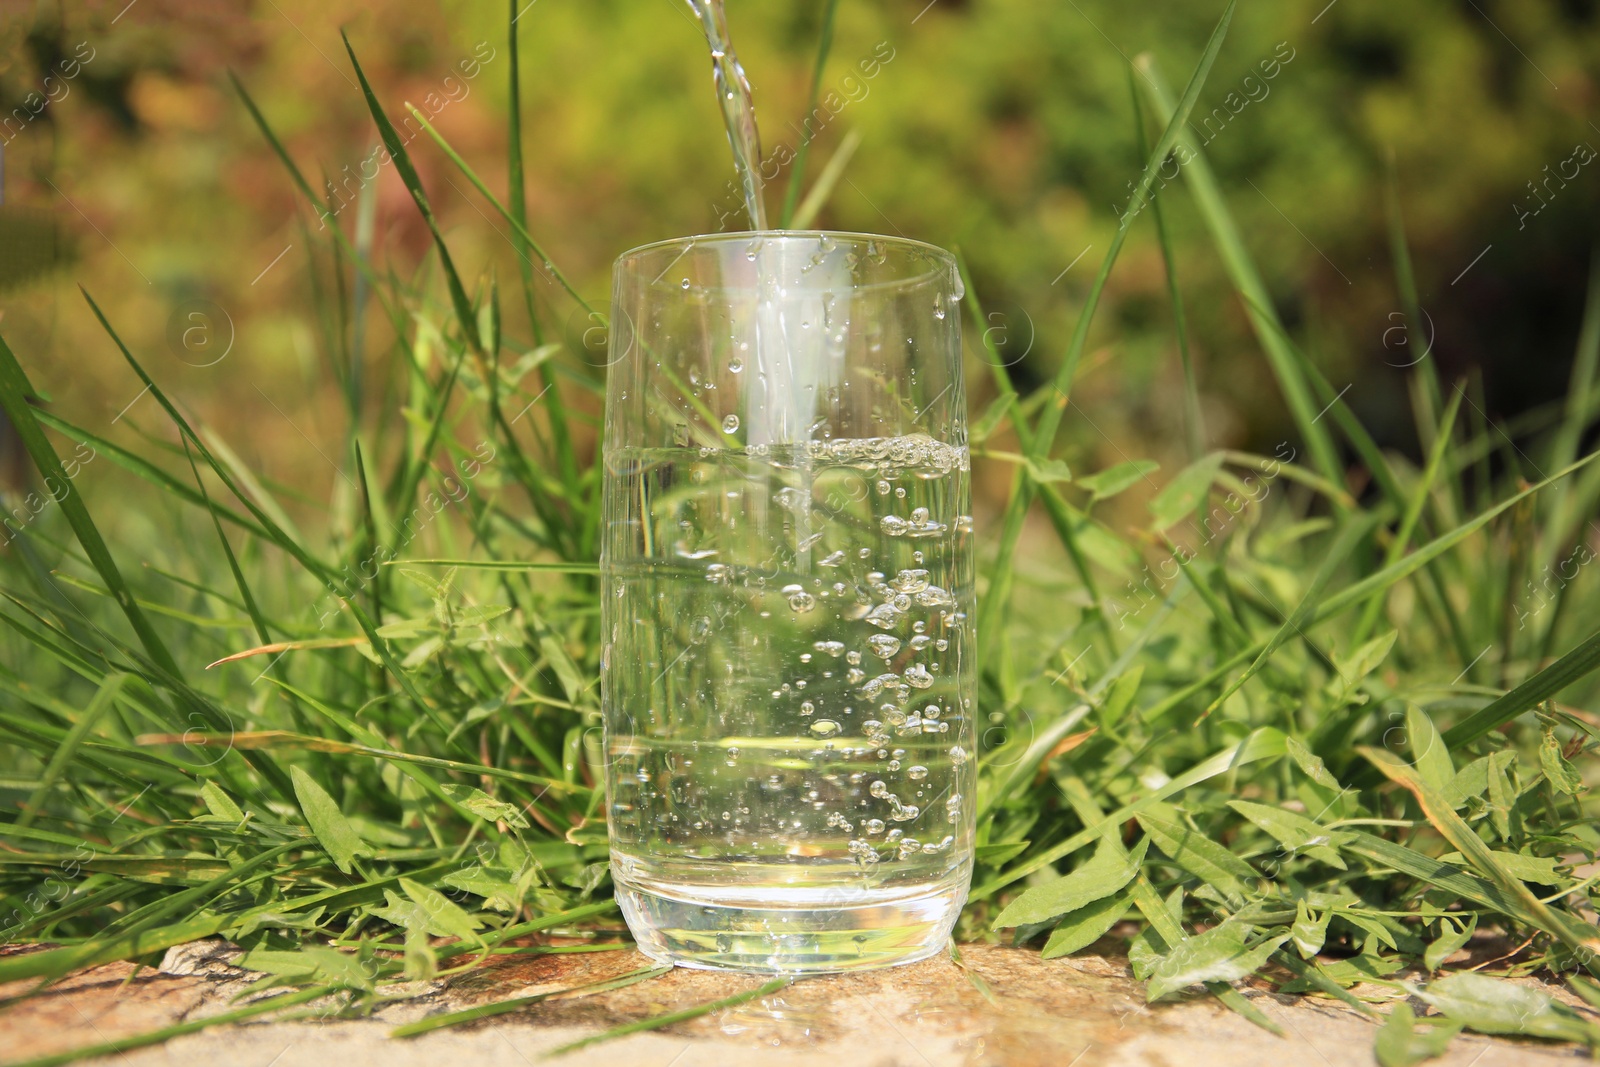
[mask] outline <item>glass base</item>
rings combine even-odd
[[[654,880],[615,879],[615,895],[641,952],[658,962],[691,968],[789,974],[830,973],[902,965],[925,959],[945,949],[967,893],[969,873],[937,882],[869,889],[853,887],[801,888],[783,884],[767,888],[669,884]]]

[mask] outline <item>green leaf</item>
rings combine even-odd
[[[1563,755],[1560,744],[1554,733],[1553,727],[1547,725],[1543,729],[1539,755],[1541,767],[1552,788],[1562,793],[1575,796],[1583,789],[1582,778]]]
[[[441,884],[471,893],[484,899],[484,907],[501,912],[513,912],[522,902],[523,895],[516,886],[516,873],[509,868],[490,868],[475,867],[445,875],[440,880]]]
[[[1398,630],[1370,639],[1358,647],[1347,657],[1334,656],[1334,662],[1338,675],[1338,683],[1335,689],[1336,699],[1342,701],[1382,664],[1392,649],[1398,637]]]
[[[410,900],[420,908],[426,916],[430,932],[452,935],[466,942],[481,942],[476,929],[478,924],[462,909],[436,890],[408,878],[401,878],[398,883]]]
[[[1028,889],[1003,909],[992,924],[996,929],[1046,921],[1075,911],[1122,889],[1138,872],[1149,843],[1146,837],[1129,853],[1112,839],[1104,841],[1092,857],[1067,876]]]
[[[1303,958],[1310,959],[1316,956],[1321,950],[1325,942],[1331,910],[1322,910],[1319,917],[1314,917],[1304,900],[1299,900],[1296,907],[1296,919],[1291,929],[1291,937],[1296,949]]]
[[[1151,460],[1131,460],[1113,466],[1078,480],[1077,485],[1091,492],[1091,503],[1110,498],[1123,492],[1159,469],[1159,464]]]
[[[1600,1047],[1600,1028],[1574,1009],[1556,1001],[1537,989],[1471,972],[1450,974],[1412,993],[1468,1028],[1483,1034],[1521,1035],[1584,1043],[1592,1047]]]
[[[1114,731],[1130,708],[1141,684],[1144,672],[1144,664],[1139,664],[1118,676],[1112,685],[1108,694],[1097,710],[1097,718],[1103,729]]]
[[[1183,825],[1166,821],[1147,812],[1137,816],[1140,825],[1160,850],[1180,867],[1217,889],[1237,907],[1250,894],[1249,883],[1260,877],[1254,868],[1212,839]]]
[[[1513,852],[1490,850],[1494,861],[1514,877],[1525,882],[1533,882],[1540,885],[1557,886],[1567,883],[1569,879],[1555,870],[1563,861],[1556,857],[1536,857]],[[1443,861],[1465,866],[1469,863],[1460,851],[1446,853],[1439,858]]]
[[[984,412],[972,425],[969,431],[969,442],[973,445],[980,444],[995,432],[1015,401],[1017,395],[1013,392],[1005,392],[1000,395],[986,408]]]
[[[546,635],[539,639],[540,650],[555,672],[568,700],[574,702],[585,687],[581,673],[560,641],[554,637]]]
[[[1069,482],[1073,479],[1066,461],[1051,458],[1039,459],[1029,457],[1025,461],[1030,475],[1036,483]]]
[[[1435,789],[1442,792],[1449,789],[1454,779],[1456,771],[1447,748],[1429,716],[1414,704],[1406,707],[1406,722],[1407,742],[1413,756],[1414,764],[1422,779]]]
[[[318,841],[341,872],[348,874],[352,872],[352,860],[359,855],[371,855],[331,796],[302,769],[295,766],[290,768],[290,775],[301,810]]]
[[[1090,945],[1108,932],[1125,912],[1129,904],[1126,894],[1120,891],[1095,901],[1065,916],[1052,933],[1041,953],[1042,958],[1049,959],[1073,953]]]
[[[1158,531],[1166,528],[1193,514],[1206,498],[1212,485],[1221,469],[1224,458],[1222,452],[1212,452],[1181,470],[1148,504],[1153,519],[1152,528]]]
[[[1417,1028],[1412,1009],[1402,1000],[1391,1011],[1387,1020],[1378,1030],[1375,1041],[1374,1054],[1381,1067],[1409,1067],[1441,1055],[1461,1028],[1459,1023],[1435,1022],[1424,1028]]]
[[[224,791],[213,782],[208,781],[200,788],[200,797],[211,814],[235,824],[243,821],[245,817],[244,813]]]
[[[1454,922],[1449,919],[1441,919],[1441,935],[1430,943],[1424,954],[1424,964],[1430,972],[1437,971],[1449,957],[1462,948],[1472,937],[1476,929],[1478,920],[1476,915],[1471,915],[1466,922]]]
[[[1332,791],[1343,791],[1341,785],[1327,769],[1323,760],[1312,752],[1303,742],[1292,736],[1287,736],[1285,742],[1286,752],[1296,764],[1312,781]]]
[[[1156,968],[1147,987],[1147,1000],[1151,1001],[1201,982],[1229,982],[1249,976],[1264,966],[1274,951],[1290,937],[1287,933],[1265,938],[1252,945],[1245,944],[1243,926],[1235,922],[1225,922],[1201,934],[1187,938],[1173,949]]]
[[[1347,867],[1336,849],[1351,840],[1351,835],[1346,831],[1329,830],[1298,814],[1281,809],[1246,801],[1228,801],[1229,806],[1266,832],[1292,853],[1301,852],[1343,870]]]
[[[503,822],[516,829],[527,829],[531,824],[517,806],[495,798],[478,788],[456,784],[444,784],[440,789],[468,811],[491,822]]]

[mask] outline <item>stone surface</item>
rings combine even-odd
[[[672,1067],[736,1063],[743,1067],[1012,1065],[1050,1067],[1369,1067],[1374,1024],[1340,1003],[1321,998],[1292,998],[1246,988],[1252,1002],[1285,1030],[1282,1038],[1264,1032],[1204,995],[1150,1006],[1122,961],[1092,956],[1046,961],[1030,950],[971,944],[963,949],[962,967],[944,957],[901,968],[802,980],[772,995],[656,1031],[616,1039],[562,1056],[561,1064]],[[683,970],[607,993],[553,999],[508,1015],[409,1039],[390,1039],[391,1027],[440,1012],[593,982],[646,965],[632,949],[601,952],[502,956],[485,968],[416,989],[416,998],[387,1006],[369,1019],[246,1023],[212,1029],[95,1062],[131,1067],[201,1063],[263,1067],[338,1064],[342,1067],[407,1067],[471,1062],[475,1067],[526,1067],[557,1046],[614,1027],[747,991],[759,983],[753,977]],[[249,978],[229,963],[237,952],[218,941],[171,950],[157,972],[119,963],[77,974],[36,996],[19,998],[27,986],[0,987],[0,1065],[105,1042],[230,1009]],[[1445,1067],[1534,1067],[1587,1060],[1577,1048],[1464,1034],[1435,1062]]]

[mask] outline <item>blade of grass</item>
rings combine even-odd
[[[809,123],[817,108],[820,88],[833,37],[835,18],[839,0],[828,0],[823,14],[816,57],[814,63],[803,125],[805,132],[801,138],[792,165],[786,194],[778,225],[778,229],[790,229],[794,218],[811,143],[813,139]]]
[[[692,1007],[615,1027],[600,1034],[587,1037],[559,1046],[544,1055],[551,1058],[624,1036],[658,1029],[742,1004],[755,999],[775,993],[789,985],[794,980],[788,976],[778,976],[750,990]]]
[[[1133,802],[1123,806],[1096,824],[1086,827],[1062,842],[1026,860],[972,891],[969,899],[980,900],[1090,844],[1148,807],[1211,778],[1260,760],[1280,757],[1286,752],[1284,735],[1276,729],[1268,727],[1255,730],[1243,740],[1222,750]]]
[[[22,807],[15,825],[15,829],[26,829],[33,823],[49,793],[60,779],[80,747],[118,697],[129,678],[127,674],[113,674],[106,679],[86,706],[63,742],[52,754],[41,776],[39,785]]]
[[[522,140],[522,115],[520,93],[519,0],[509,0],[508,53],[509,57],[508,146],[508,204],[510,215],[517,223],[513,228],[513,246],[517,252],[526,310],[536,346],[543,344],[543,332],[536,306],[533,267],[529,254],[533,247],[523,236],[527,231],[527,215]],[[540,374],[542,385],[549,395],[548,410],[558,465],[569,491],[575,487],[580,476],[564,401],[552,369],[541,365]]]
[[[314,986],[306,989],[276,995],[253,1002],[243,1007],[149,1031],[19,1062],[11,1067],[59,1067],[85,1059],[100,1057],[120,1056],[131,1050],[161,1044],[173,1038],[198,1032],[213,1027],[240,1022],[321,998],[334,992],[334,986]]]
[[[847,132],[799,206],[791,222],[791,228],[798,229],[809,228],[828,201],[863,139],[859,131],[853,129]]]
[[[1486,706],[1444,732],[1443,737],[1447,746],[1453,750],[1477,740],[1543,702],[1554,698],[1571,685],[1600,667],[1600,630],[1598,630],[1554,663],[1540,671]]]
[[[1291,614],[1269,639],[1249,667],[1209,704],[1200,717],[1204,719],[1210,715],[1266,665],[1273,653],[1295,633],[1304,636],[1303,629],[1317,607],[1323,591],[1335,573],[1360,543],[1370,535],[1378,523],[1378,515],[1369,513],[1346,522],[1330,546],[1301,599]]]
[[[385,566],[432,566],[463,569],[474,569],[494,571],[596,575],[600,572],[598,563],[580,561],[558,562],[539,562],[512,560],[445,559],[425,558],[386,561]]]
[[[1564,416],[1551,444],[1551,465],[1558,467],[1565,466],[1577,458],[1582,436],[1594,414],[1588,396],[1595,383],[1597,365],[1600,361],[1600,247],[1593,256],[1583,318],[1567,392]],[[1563,484],[1552,496],[1548,512],[1550,519],[1545,525],[1540,540],[1536,567],[1542,567],[1553,561],[1563,540],[1571,536],[1569,532],[1575,525],[1582,526],[1583,514],[1573,514],[1569,504],[1569,488]]]
[[[1406,236],[1393,149],[1386,155],[1385,194],[1390,247],[1405,320],[1408,354],[1415,330],[1419,339],[1424,324],[1408,241]],[[1421,403],[1418,422],[1419,438],[1425,448],[1431,451],[1439,431],[1437,417],[1442,401],[1437,372],[1426,351],[1416,362],[1417,371],[1414,376],[1418,384]]]
[[[1273,303],[1205,158],[1186,129],[1187,113],[1180,104],[1176,107],[1151,58],[1147,54],[1134,60],[1143,76],[1143,86],[1159,122],[1182,117],[1184,122],[1160,151],[1163,159],[1176,143],[1192,156],[1182,165],[1186,180],[1235,288],[1246,300],[1248,315],[1303,440],[1322,474],[1336,484],[1345,484],[1344,474],[1331,435],[1319,421],[1312,395],[1294,357],[1280,341],[1285,332],[1275,312],[1263,316],[1262,309],[1270,309]]]
[[[668,965],[641,968],[610,979],[580,984],[434,1016],[396,1027],[390,1031],[389,1038],[406,1038],[450,1027],[511,1013],[554,998],[568,999],[613,990],[667,974],[673,968]]]
[[[1408,548],[1424,507],[1439,473],[1453,430],[1463,394],[1458,392],[1453,397],[1437,427],[1424,469],[1405,506],[1401,521],[1386,552],[1384,566],[1391,566],[1397,562]],[[1351,648],[1358,647],[1365,642],[1376,625],[1385,601],[1385,593],[1379,593],[1369,599],[1350,640]]]
[[[1027,455],[1038,461],[1047,458],[1069,401],[1071,388],[1098,304],[1135,216],[1147,201],[1160,169],[1190,116],[1225,37],[1238,0],[1230,0],[1211,36],[1177,106],[1169,110],[1167,125],[1136,184],[1133,196],[1091,286],[1053,383],[1056,398],[1043,404]],[[1031,483],[1021,468],[1014,477],[987,595],[979,606],[979,666],[992,663],[1008,607],[1016,547],[1033,494]],[[1016,410],[1012,422],[1019,425],[1024,417]]]
[[[1160,196],[1151,199],[1159,245],[1162,252],[1184,382],[1185,438],[1190,462],[1197,460],[1205,453],[1205,436],[1197,383],[1188,334],[1186,315],[1177,276],[1176,260]],[[1140,96],[1131,66],[1128,72],[1130,96],[1133,104],[1141,157],[1147,157],[1150,151]]]

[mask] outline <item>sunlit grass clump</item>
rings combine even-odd
[[[1009,505],[982,523],[979,869],[959,936],[1040,945],[1045,956],[1123,948],[1153,1000],[1201,986],[1264,1027],[1274,1027],[1235,986],[1243,978],[1342,1000],[1361,1012],[1413,992],[1449,1019],[1427,1030],[1396,1008],[1378,1040],[1395,1055],[1447,1040],[1456,1025],[1600,1044],[1600,1026],[1527,990],[1511,1012],[1493,975],[1566,974],[1585,1001],[1600,1002],[1592,863],[1600,846],[1590,790],[1600,591],[1592,572],[1600,467],[1581,453],[1599,401],[1600,283],[1593,286],[1566,404],[1508,428],[1489,424],[1473,394],[1418,361],[1410,381],[1421,463],[1381,450],[1283,324],[1186,122],[1223,41],[1232,5],[1176,99],[1147,61],[1131,74],[1146,165],[1050,383],[1022,396],[985,342],[983,294],[968,285],[970,366],[992,380],[972,433],[979,477],[1010,479]],[[599,733],[599,468],[594,454],[603,360],[561,343],[580,300],[535,244],[522,202],[521,119],[512,107],[505,200],[434,134],[520,254],[516,280],[460,276],[402,140],[362,75],[377,131],[435,238],[435,256],[411,281],[375,269],[362,242],[330,225],[319,258],[344,280],[326,311],[336,327],[376,314],[393,328],[389,362],[404,405],[350,422],[342,481],[317,529],[299,529],[277,491],[243,467],[218,430],[193,424],[100,318],[171,426],[170,444],[132,451],[54,415],[28,385],[28,356],[0,345],[0,401],[56,503],[23,528],[4,557],[5,668],[0,669],[0,940],[54,946],[0,957],[0,981],[55,978],[92,963],[157,959],[168,946],[219,935],[247,950],[239,964],[290,990],[204,1024],[319,1002],[353,1012],[376,1005],[396,981],[445,977],[510,952],[606,950],[621,932],[609,895]],[[1190,351],[1164,215],[1199,211],[1294,421],[1298,438],[1275,456],[1206,451],[1190,375],[1190,465],[1174,472],[1136,458],[1103,471],[1069,470],[1058,442],[1100,294],[1133,225],[1155,226],[1163,244],[1180,351]],[[140,546],[108,540],[72,476],[85,453],[147,483],[151,509],[190,550],[182,573],[141,566]],[[329,210],[241,88],[245,110],[273,145],[312,213]],[[1397,300],[1416,306],[1402,228],[1393,220]],[[1482,971],[1429,980],[1470,944]],[[1032,521],[1053,532],[1062,551],[1020,550]],[[1153,195],[1162,161],[1177,155],[1184,182]],[[338,363],[356,413],[360,378]],[[1145,491],[1148,507],[1112,509]]]

